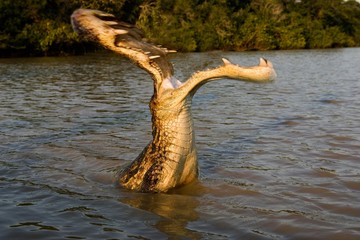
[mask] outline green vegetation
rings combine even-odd
[[[46,0],[0,0],[0,56],[16,56],[76,54],[95,50],[96,46],[78,38],[71,28],[69,17],[74,10],[80,7],[97,9],[113,13],[122,20],[136,24],[145,31],[146,36],[152,41],[180,51],[203,51],[219,49],[224,50],[259,50],[348,47],[360,46],[360,4],[354,0],[216,0]]]

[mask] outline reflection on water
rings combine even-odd
[[[135,208],[141,209],[157,215],[161,218],[155,223],[154,227],[164,234],[169,238],[184,237],[192,239],[200,239],[201,234],[197,232],[187,228],[187,224],[191,221],[192,222],[198,220],[198,216],[196,209],[200,202],[194,197],[185,195],[169,194],[137,194],[137,195],[122,199],[121,202]]]
[[[0,59],[0,198],[0,239],[127,239],[132,238],[155,239],[284,239],[358,239],[360,235],[360,210],[358,202],[360,195],[360,122],[360,73],[355,59],[360,53],[360,49],[339,49],[335,50],[254,52],[241,53],[223,52],[176,54],[172,57],[179,79],[184,79],[196,70],[218,65],[222,56],[242,65],[253,65],[258,57],[270,58],[277,70],[279,81],[263,85],[226,81],[212,82],[202,88],[194,98],[193,109],[201,175],[200,181],[167,194],[150,194],[136,193],[117,188],[112,181],[117,167],[135,158],[150,139],[151,129],[150,116],[147,105],[152,93],[152,82],[146,74],[121,57],[110,54],[98,54],[76,57],[52,58]]]

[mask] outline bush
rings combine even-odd
[[[89,45],[82,39],[78,39],[71,27],[69,17],[74,10],[80,7],[98,9],[112,13],[124,21],[135,23],[143,29],[146,35],[151,41],[179,51],[205,51],[218,49],[225,50],[258,50],[281,49],[345,47],[360,46],[360,3],[353,0],[316,0],[304,0],[300,2],[293,0],[248,0],[244,1],[226,0],[59,0],[24,0],[20,1],[2,0],[0,4],[0,56],[33,55],[46,55],[73,54],[78,52],[79,45],[84,45],[80,52],[95,49],[95,45]]]

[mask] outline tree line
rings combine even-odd
[[[35,56],[77,54],[96,50],[97,46],[79,38],[72,29],[69,17],[74,10],[81,7],[103,10],[114,14],[121,20],[135,24],[143,30],[150,41],[181,51],[234,50],[232,51],[253,50],[299,49],[345,47],[360,47],[360,3],[354,0],[205,0],[35,0],[0,0],[0,56]]]

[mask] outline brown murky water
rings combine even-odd
[[[116,188],[113,183],[113,174],[118,166],[134,159],[150,139],[150,116],[147,105],[152,93],[152,83],[148,76],[121,57],[110,54],[99,54],[77,57],[55,58],[0,59],[0,239],[265,239],[360,239],[360,70],[359,66],[360,48],[328,50],[256,52],[238,53],[223,52],[176,54],[172,56],[179,79],[183,79],[196,70],[218,65],[222,56],[244,65],[254,65],[260,55],[269,58],[277,69],[278,79],[275,83],[259,85],[228,80],[210,83],[202,88],[194,98],[193,109],[201,172],[201,181],[169,194],[147,194],[131,192]]]

